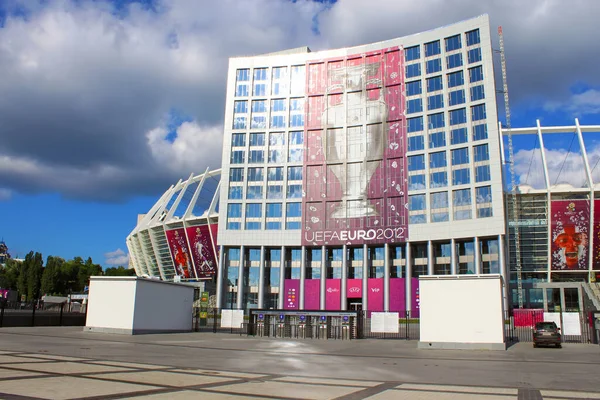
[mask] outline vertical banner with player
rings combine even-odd
[[[184,228],[177,228],[179,229],[166,230],[166,235],[169,248],[174,264],[175,270],[175,274],[183,279],[194,279],[195,277],[192,270],[193,265],[191,260],[190,251],[186,238]]]
[[[588,270],[588,258],[590,211],[589,202],[585,200],[560,200],[551,202],[551,270]]]
[[[217,224],[188,227],[186,230],[189,241],[194,267],[195,275],[197,279],[210,279],[216,274],[218,262],[218,253],[213,245],[213,240],[211,240],[211,232],[215,244],[217,239]]]

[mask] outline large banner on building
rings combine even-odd
[[[299,309],[300,279],[284,279],[284,294],[283,292],[284,299],[284,310],[295,310]]]
[[[551,201],[551,270],[584,270],[588,269],[589,232],[590,210],[588,201],[584,200],[559,200],[561,201]]]
[[[177,228],[179,229],[166,230],[166,235],[170,252],[174,263],[175,270],[175,274],[179,276],[183,279],[194,279],[195,277],[192,271],[193,267],[190,254],[190,250],[186,238],[184,228]]]
[[[196,279],[211,279],[216,273],[218,265],[218,252],[213,244],[217,242],[217,238],[218,224],[189,227],[186,230],[190,245],[195,275]]]
[[[407,229],[408,224],[407,195],[406,124],[404,117],[403,80],[403,49],[395,47],[367,53],[326,60],[308,61],[306,79],[308,100],[305,106],[305,131],[304,148],[302,245],[377,244],[403,242],[408,238]]]
[[[304,289],[304,310],[320,310],[320,279],[306,279]]]
[[[341,279],[326,279],[326,310],[341,310]]]
[[[600,200],[594,200],[594,217],[593,234],[594,236],[592,258],[593,256],[593,270],[600,270]]]

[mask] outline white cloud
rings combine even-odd
[[[548,102],[544,105],[544,109],[551,112],[560,111],[565,111],[574,116],[580,116],[592,114],[600,114],[600,90],[594,89],[589,89],[583,92],[574,94],[564,101],[552,101]]]
[[[3,201],[10,200],[12,196],[12,191],[8,189],[4,188],[0,188],[0,201]]]
[[[121,248],[111,252],[104,253],[105,259],[105,264],[115,266],[123,266],[127,268],[129,263],[129,254],[125,253]]]
[[[583,158],[579,152],[580,150],[568,152],[568,149],[546,149],[545,155],[548,167],[548,172],[550,185],[561,184],[568,184],[577,188],[582,187],[587,187],[587,181],[584,167]],[[540,149],[538,148],[533,150],[529,149],[523,149],[515,153],[515,173],[518,178],[518,182],[529,185],[537,189],[543,189],[546,187]],[[592,178],[595,183],[600,183],[600,168],[597,167],[597,163],[600,158],[600,145],[596,144],[587,149],[588,160],[592,171]]]

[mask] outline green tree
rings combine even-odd
[[[7,259],[4,267],[0,266],[0,288],[7,289],[17,290],[17,283],[19,275],[20,262],[12,259]]]
[[[135,270],[133,269],[125,268],[122,266],[118,266],[120,267],[111,267],[104,270],[104,275],[107,276],[135,276]]]
[[[29,264],[27,270],[27,275],[26,279],[27,283],[27,297],[30,301],[38,299],[40,295],[41,280],[43,272],[43,259],[41,254],[36,251],[34,255],[31,251],[26,258],[24,262]]]
[[[66,283],[62,273],[62,267],[65,262],[65,260],[59,257],[48,256],[41,281],[41,295],[65,295]]]
[[[33,257],[33,251],[32,251],[26,255],[25,261],[21,262],[18,269],[17,288],[19,294],[27,296],[28,290],[28,273],[29,267],[31,263],[30,261]]]

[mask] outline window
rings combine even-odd
[[[251,133],[250,136],[250,146],[264,146],[265,142],[265,134],[263,133]]]
[[[234,115],[233,125],[233,129],[246,129],[247,125],[247,116],[245,115]]]
[[[479,187],[475,189],[476,191],[477,218],[481,218],[492,217],[492,199],[491,186],[485,186],[483,187]]]
[[[486,113],[485,104],[482,104],[471,107],[471,111],[472,116],[471,117],[472,121],[476,121],[485,119],[486,117]]]
[[[271,111],[274,112],[278,112],[287,111],[286,100],[284,99],[275,99],[271,101]],[[263,103],[264,107],[263,112],[266,111],[266,101],[253,101],[253,113],[254,111],[254,103]]]
[[[442,70],[442,65],[441,60],[442,59],[438,58],[437,59],[429,60],[426,63],[426,73],[429,74],[439,72]]]
[[[254,88],[253,95],[256,96],[265,96],[266,94],[266,83],[261,83],[255,82],[254,84]]]
[[[229,203],[227,207],[227,217],[228,219],[241,218],[241,204],[235,203]]]
[[[435,76],[437,77],[428,78],[427,81],[427,92],[431,92],[441,90],[443,89],[442,78],[441,76]]]
[[[253,168],[248,168],[248,181],[251,182],[262,182],[263,180],[263,168],[261,167],[255,168],[257,167]]]
[[[263,163],[264,161],[264,151],[262,150],[251,150],[249,153],[249,157],[248,162],[251,163]]]
[[[288,170],[288,181],[302,180],[302,167],[289,167]]]
[[[413,195],[409,196],[409,224],[415,224],[426,223],[426,216],[425,212],[426,208],[425,199],[424,193],[419,195]]]
[[[435,55],[440,54],[441,50],[440,42],[438,39],[437,41],[429,42],[430,43],[425,43],[425,56],[428,57]]]
[[[253,96],[265,96],[267,91],[266,92],[267,83],[266,85],[267,79],[267,68],[255,68],[254,71],[254,85]]]
[[[271,118],[270,127],[273,128],[285,128],[286,126],[286,116],[284,115],[273,115],[272,113]]]
[[[244,176],[244,169],[242,168],[231,168],[230,171],[230,182],[243,182]]]
[[[431,212],[431,222],[443,222],[448,221],[448,192],[440,192],[438,193],[431,193],[431,202],[430,206]]]
[[[419,81],[408,82],[406,85],[406,92],[407,96],[409,96],[418,95],[422,93],[422,87],[420,79]]]
[[[482,60],[482,55],[480,46],[472,49],[467,52],[468,60],[468,64],[479,62]]]
[[[288,80],[289,80],[287,67],[274,67],[272,70],[272,95],[286,95],[288,92]]]
[[[290,91],[292,95],[304,95],[306,83],[305,78],[305,65],[299,65],[297,66],[291,66],[291,80]]]
[[[437,132],[429,134],[429,148],[436,148],[446,146],[446,136],[445,132],[441,131],[442,132]]]
[[[422,99],[418,98],[416,99],[407,100],[407,112],[408,114],[412,113],[423,112]]]
[[[421,66],[418,62],[417,64],[411,64],[406,66],[406,78],[411,78],[416,77],[421,75]]]
[[[261,186],[255,186],[257,185],[252,186],[248,185],[246,195],[246,199],[262,199],[263,197],[263,187]]]
[[[468,141],[467,128],[461,128],[457,129],[451,130],[451,145],[453,145],[465,143]]]
[[[484,87],[483,85],[480,85],[472,87],[471,86],[470,91],[471,101],[476,101],[484,99],[485,95],[484,94]]]
[[[452,170],[452,184],[454,185],[458,185],[469,184],[470,182],[470,172],[469,168],[464,168],[460,169],[456,169]]]
[[[419,135],[417,136],[409,136],[408,139],[408,151],[414,151],[423,150],[424,148],[424,137],[423,135]]]
[[[246,97],[249,95],[248,90],[248,85],[246,84],[237,84],[236,87],[235,97]]]
[[[421,190],[425,189],[425,175],[421,174],[422,175],[410,175],[408,181],[408,189],[411,190]]]
[[[242,164],[246,161],[244,160],[245,156],[245,151],[241,150],[231,151],[231,158],[230,163],[233,164]]]
[[[245,230],[261,230],[261,222],[260,218],[262,218],[262,204],[250,203],[252,204],[246,204],[246,221]]]
[[[475,167],[475,182],[486,182],[491,180],[490,173],[490,166],[488,165],[481,165],[483,166],[479,166]]]
[[[268,185],[267,190],[267,199],[282,199],[283,197],[283,186],[281,185]]]
[[[295,99],[290,99],[290,127],[304,127],[304,98],[297,98]]]
[[[282,203],[266,203],[266,219],[267,217],[266,226],[266,230],[281,230],[281,221],[269,221],[269,219],[276,219],[282,217]]]
[[[248,112],[248,102],[246,101],[235,101],[234,104],[234,113],[237,114],[241,113],[243,114]]]
[[[230,186],[228,195],[228,199],[234,199],[241,200],[243,197],[243,187],[241,186]]]
[[[412,46],[414,47],[405,48],[404,52],[405,54],[405,61],[412,61],[420,58],[420,46]]]
[[[474,45],[480,43],[480,38],[479,29],[476,29],[465,33],[467,46],[469,46]]]
[[[470,189],[462,189],[453,191],[453,220],[464,220],[472,218],[471,209],[471,194]]]
[[[269,168],[268,169],[268,180],[269,182],[276,181],[283,181],[283,167],[271,167]]]
[[[440,172],[435,172],[430,174],[430,188],[437,188],[446,187],[448,184],[447,173],[446,171],[442,171]]]
[[[289,132],[289,144],[292,145],[302,145],[303,143],[303,131],[291,131],[293,132]]]
[[[232,136],[232,147],[241,147],[245,146],[245,141],[246,135],[243,133],[233,133]]]
[[[302,162],[303,158],[303,148],[291,148],[289,149],[288,160],[290,162]]]
[[[447,152],[443,151],[442,152],[438,152],[432,153],[429,154],[430,162],[430,168],[437,168],[446,167],[447,164],[446,159],[446,153]]]
[[[249,81],[249,77],[250,75],[249,73],[249,69],[238,69],[236,72],[236,81]]]
[[[464,104],[466,100],[465,95],[465,93],[463,89],[462,89],[450,92],[449,93],[449,106],[459,105],[460,104]]]
[[[462,53],[458,53],[450,55],[446,57],[447,64],[447,68],[450,69],[460,67],[464,64],[463,63]]]
[[[301,203],[286,203],[286,229],[293,230],[300,229],[301,221],[300,223],[301,211]]]
[[[469,71],[469,82],[472,83],[480,81],[484,80],[483,79],[483,70],[481,66],[477,66],[479,67],[470,68]]]
[[[300,184],[288,184],[287,197],[289,199],[297,198],[301,198],[302,196],[302,185]]]
[[[481,125],[477,125],[473,126],[473,139],[474,141],[483,140],[488,138],[487,128],[487,124],[479,124]]]
[[[250,79],[250,74],[249,69],[238,69],[236,72],[236,87],[235,96],[240,97],[244,97],[249,95],[248,90],[248,83]]]
[[[468,148],[461,148],[457,149],[451,150],[452,156],[452,165],[456,165],[467,164],[469,163],[469,157]]]
[[[409,156],[408,159],[408,171],[413,171],[424,170],[425,168],[425,159],[424,155],[415,155],[413,156]]]
[[[416,118],[411,118],[407,119],[407,127],[408,133],[422,131],[423,129],[423,117],[414,117]]]
[[[275,150],[269,150],[268,162],[271,163],[280,163],[284,161],[283,155],[283,151],[281,149],[277,149]]]
[[[432,110],[442,108],[444,107],[443,100],[443,94],[437,94],[439,95],[429,96],[428,99],[428,110]]]
[[[450,88],[462,85],[464,84],[464,78],[463,71],[461,70],[447,75],[448,79],[448,87]]]
[[[450,125],[454,125],[463,124],[467,122],[466,109],[462,108],[461,109],[453,110],[449,111]]]
[[[476,146],[473,147],[474,158],[474,162],[485,161],[489,160],[489,155],[488,146],[489,145],[485,144],[484,145],[480,145]]]
[[[434,114],[428,115],[429,129],[443,128],[445,126],[444,115],[443,113],[436,113],[438,114]]]
[[[447,52],[453,51],[461,48],[461,39],[460,35],[454,35],[456,36],[449,37],[445,39],[445,47]]]

